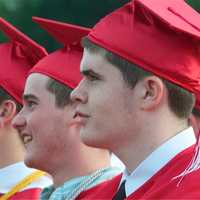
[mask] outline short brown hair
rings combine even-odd
[[[198,117],[200,117],[200,109],[194,107],[192,111],[192,114]]]
[[[0,104],[4,103],[2,102],[6,100],[11,100],[15,102],[16,106],[17,113],[18,112],[21,110],[22,106],[22,105],[15,100],[7,91],[6,93],[6,89],[5,91],[1,86],[0,89]]]
[[[122,74],[124,80],[127,84],[128,87],[133,88],[134,88],[138,81],[141,80],[146,77],[149,76],[154,75],[150,72],[148,72],[144,70],[136,65],[109,51],[97,45],[92,42],[86,37],[82,39],[82,46],[88,50],[92,53],[100,53],[108,62],[112,64],[118,69],[119,69]],[[177,117],[182,118],[188,118],[191,112],[194,105],[194,98],[193,94],[186,90],[166,80],[161,79],[165,85],[168,91],[168,97],[169,107],[174,113]]]
[[[71,103],[70,96],[71,91],[72,93],[72,89],[68,87],[64,84],[52,78],[49,78],[47,82],[47,90],[55,95],[56,102],[56,106],[59,106],[57,107],[62,108]]]

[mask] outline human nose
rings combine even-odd
[[[73,102],[83,103],[83,104],[87,103],[88,99],[88,95],[86,91],[84,89],[82,85],[82,82],[80,82],[78,86],[72,91],[70,97]]]
[[[24,128],[26,125],[26,120],[24,116],[23,116],[21,111],[13,118],[12,123],[13,128],[14,128],[19,132],[21,132]]]

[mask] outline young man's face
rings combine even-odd
[[[49,92],[46,88],[48,77],[44,75],[35,73],[29,76],[26,83],[23,98],[23,108],[15,118],[13,121],[13,126],[18,130],[19,134],[23,140],[25,145],[26,150],[25,163],[29,166],[41,169],[45,169],[52,165],[52,167],[57,165],[59,166],[62,161],[66,156],[66,152],[71,149],[72,142],[68,130],[70,126],[71,121],[74,115],[74,110],[73,106],[69,105],[64,108],[58,108],[55,103],[55,95]]]
[[[92,53],[85,49],[80,69],[83,75],[83,79],[71,95],[72,100],[78,102],[77,111],[77,115],[79,115],[79,121],[82,126],[80,131],[82,140],[87,144],[92,146],[112,149],[113,147],[127,142],[128,135],[134,133],[136,126],[133,124],[137,124],[137,108],[138,97],[134,94],[137,89],[135,88],[130,90],[123,79],[121,72],[111,64],[106,61],[101,55]]]

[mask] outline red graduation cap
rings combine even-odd
[[[121,8],[108,15],[104,18],[93,28],[88,37],[94,43],[137,65],[145,70],[153,73],[156,75],[199,95],[200,90],[200,19],[200,15],[182,0],[133,0]],[[196,151],[191,162],[184,172],[183,176],[200,168],[200,132],[199,134]]]
[[[137,65],[145,70],[153,73],[158,76],[174,83],[194,93],[199,92],[200,84],[200,15],[182,0],[133,0],[104,18],[93,28],[88,37],[94,43]]]
[[[9,38],[10,42],[0,44],[0,53],[1,57],[0,62],[0,86],[5,90],[20,103],[22,103],[21,99],[27,75],[32,66],[38,62],[42,58],[48,54],[43,47],[42,47],[18,30],[13,26],[2,18],[0,18],[0,30]]]
[[[59,42],[64,45],[64,48],[58,50],[50,54],[43,59],[34,66],[30,73],[41,73],[46,75],[64,84],[73,89],[77,86],[81,79],[81,76],[79,68],[82,56],[83,50],[80,43],[82,37],[88,35],[90,29],[78,26],[47,19],[37,17],[33,17],[33,21],[37,23]]]

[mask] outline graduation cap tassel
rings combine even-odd
[[[192,159],[191,165],[189,165],[188,172],[187,174],[197,170],[200,168],[200,133],[199,131],[197,141],[195,147],[194,157]]]
[[[190,162],[184,171],[179,175],[173,178],[172,180],[179,178],[180,178],[179,182],[177,183],[177,187],[179,187],[179,186],[186,175],[187,175],[199,169],[200,167],[200,130],[198,136],[198,137],[196,142],[194,151],[194,155],[191,160]]]

